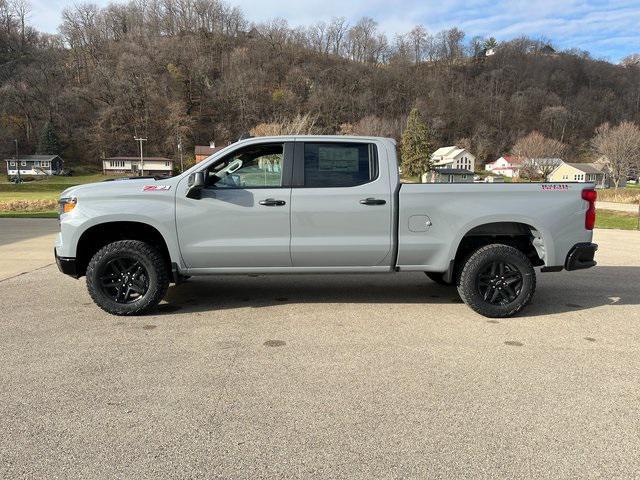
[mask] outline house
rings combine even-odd
[[[473,171],[471,173],[468,169],[458,168],[437,168],[422,175],[422,183],[473,183],[474,179]]]
[[[163,157],[143,157],[143,163],[139,157],[119,156],[106,158],[102,159],[103,167],[103,175],[119,175],[123,174],[134,175],[157,175],[172,176],[173,170],[174,160]]]
[[[197,145],[195,147],[195,162],[198,163],[207,158],[213,154],[223,149],[225,147],[216,147],[214,142],[210,142],[209,146],[205,146]]]
[[[7,174],[10,176],[17,175],[19,168],[20,175],[33,176],[39,176],[58,175],[62,172],[63,166],[63,161],[59,155],[23,155],[14,158],[6,159]]]
[[[485,171],[498,175],[511,178],[518,177],[520,172],[521,164],[518,158],[511,155],[504,155],[492,162],[485,164]]]
[[[454,146],[448,146],[437,149],[431,156],[431,161],[434,169],[438,169],[442,168],[449,169],[461,169],[473,172],[475,168],[475,157],[465,149]]]
[[[609,188],[610,184],[610,179],[607,170],[594,163],[569,163],[563,162],[554,169],[548,177],[548,182],[594,182],[597,188]]]

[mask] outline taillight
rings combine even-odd
[[[597,192],[592,189],[586,189],[582,191],[582,199],[588,202],[588,208],[585,215],[585,228],[588,230],[593,230],[595,224],[596,216],[596,211],[595,204],[597,197]]]

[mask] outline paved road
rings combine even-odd
[[[55,236],[58,230],[58,219],[18,219],[2,218],[0,222],[0,282],[9,278],[17,276],[41,267],[53,264],[53,247]]]
[[[627,204],[623,203],[609,202],[597,201],[595,206],[599,209],[613,210],[618,211],[632,213],[638,213],[639,208],[638,204]]]
[[[459,302],[454,290],[430,283],[423,275],[242,277],[197,279],[170,289],[168,301],[157,314],[136,319],[106,316],[91,303],[82,282],[58,274],[53,265],[0,282],[0,478],[319,478],[513,478],[640,477],[640,332],[640,232],[597,231],[600,265],[589,271],[540,275],[538,291],[525,316],[497,321],[479,317]],[[50,242],[40,245],[48,253]]]

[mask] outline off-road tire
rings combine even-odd
[[[108,244],[98,251],[91,259],[87,267],[86,278],[88,292],[95,303],[102,309],[110,314],[123,316],[144,314],[158,305],[166,293],[169,283],[169,273],[163,256],[156,248],[144,242],[136,240],[123,240]],[[148,287],[143,295],[131,303],[118,303],[104,292],[101,286],[100,273],[107,263],[120,257],[124,257],[136,260],[142,264],[147,273]]]
[[[536,277],[534,268],[530,261],[519,249],[503,244],[490,244],[479,249],[469,256],[462,269],[458,284],[458,292],[463,301],[476,312],[486,317],[495,318],[503,318],[513,316],[530,302],[536,287]],[[521,287],[515,299],[505,304],[493,304],[486,300],[480,292],[479,277],[494,262],[503,262],[516,269],[521,275]]]
[[[448,282],[444,280],[444,273],[442,272],[425,272],[426,276],[432,281],[440,285],[445,286],[453,286],[453,282]]]

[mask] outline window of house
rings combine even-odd
[[[305,143],[304,150],[304,186],[313,188],[320,187],[349,187],[361,185],[374,180],[377,176],[377,159],[374,145],[362,143]]]
[[[165,166],[167,167],[171,167],[171,162],[169,161],[165,161]]]
[[[46,167],[46,168],[50,167],[51,163],[50,161],[42,161],[41,164],[42,167]]]
[[[228,156],[221,162],[210,167],[207,172],[207,184],[216,188],[235,189],[265,188],[269,187],[274,188],[282,186],[282,168],[284,156],[284,148],[282,143],[251,146],[234,152]],[[235,161],[241,161],[240,168],[218,180],[215,173]]]

